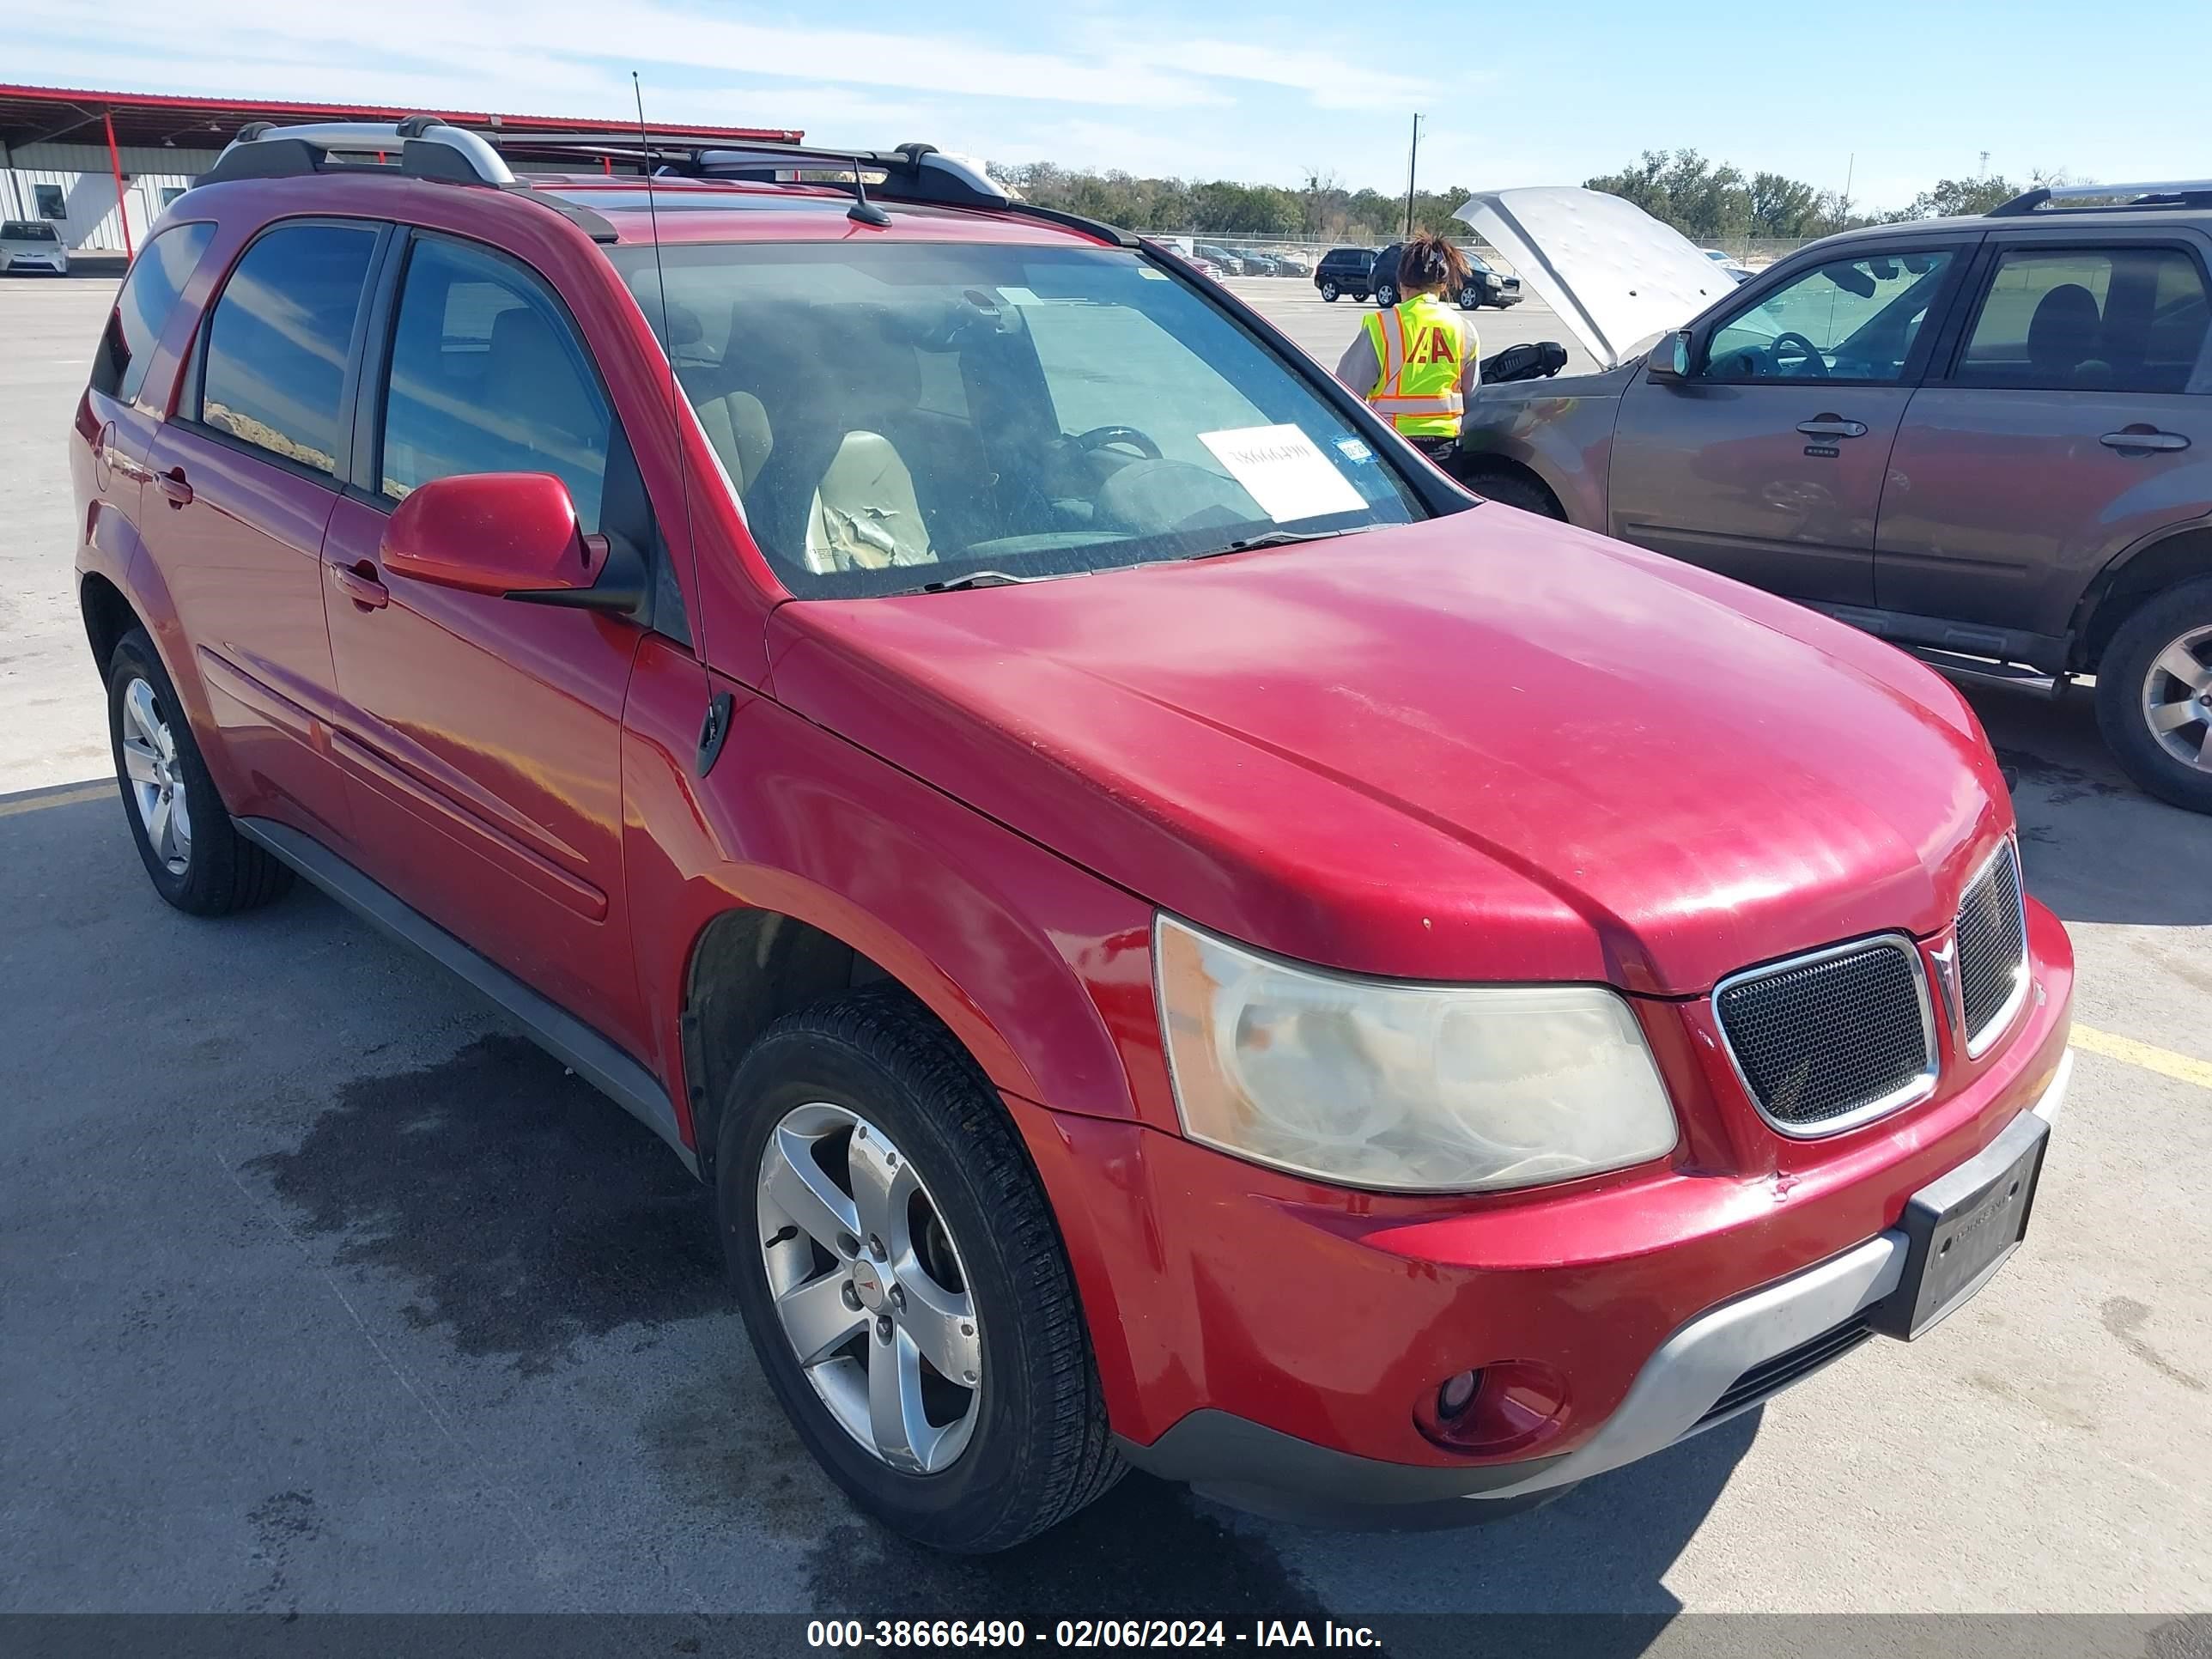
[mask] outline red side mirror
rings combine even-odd
[[[393,512],[381,539],[381,562],[388,573],[439,586],[497,595],[568,592],[592,587],[606,554],[603,540],[582,536],[566,485],[549,473],[458,474],[426,483],[411,490]]]

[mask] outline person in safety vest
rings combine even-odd
[[[1460,294],[1469,276],[1466,257],[1443,236],[1424,231],[1405,242],[1396,272],[1402,302],[1389,310],[1370,314],[1337,366],[1336,375],[1407,439],[1438,459],[1456,445],[1467,397],[1479,382],[1479,338],[1472,320],[1447,306],[1443,296]]]

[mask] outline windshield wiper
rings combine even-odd
[[[1361,533],[1373,526],[1358,526],[1346,529],[1308,532],[1277,531],[1236,540],[1220,547],[1182,556],[1187,560],[1204,559],[1249,550],[1335,538]]]
[[[1015,585],[1048,579],[1041,576],[1022,576],[993,569],[969,573],[955,578],[924,583],[917,591],[929,593],[954,592],[1007,585]]]

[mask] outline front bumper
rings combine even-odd
[[[1650,1355],[1620,1405],[1591,1437],[1565,1455],[1454,1468],[1391,1463],[1323,1447],[1217,1410],[1194,1412],[1148,1447],[1122,1443],[1123,1455],[1138,1468],[1237,1507],[1285,1518],[1399,1527],[1464,1524],[1498,1517],[1554,1498],[1580,1482],[1644,1458],[1756,1407],[1875,1335],[1904,1273],[1911,1243],[1903,1228],[1891,1228],[1815,1265],[1712,1308],[1680,1326]],[[2017,1155],[2009,1137],[2002,1135],[1952,1173],[1965,1179],[1995,1178]],[[2063,1108],[2075,1061],[2069,1049],[2029,1112],[2050,1123]]]

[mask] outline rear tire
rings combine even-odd
[[[173,907],[193,915],[214,917],[257,908],[283,896],[291,886],[294,873],[260,847],[239,834],[211,779],[167,672],[144,629],[133,628],[117,645],[108,664],[109,710],[112,748],[125,811],[143,861],[158,894]]]
[[[2095,701],[2100,731],[2122,769],[2144,792],[2185,809],[2212,814],[2212,576],[2184,582],[2147,600],[2125,619],[2108,645],[2098,666]]]
[[[1334,303],[1339,298],[1340,291],[1337,284],[1331,280],[1319,284],[1319,295],[1324,302]]]
[[[1376,289],[1374,292],[1375,302],[1380,309],[1388,310],[1395,307],[1399,302],[1399,295],[1394,287],[1385,284]]]
[[[762,1370],[803,1441],[852,1501],[895,1531],[939,1549],[975,1553],[1008,1549],[1067,1519],[1105,1492],[1124,1471],[1111,1440],[1081,1307],[1053,1213],[1021,1141],[988,1080],[939,1024],[903,992],[888,986],[854,992],[777,1020],[753,1045],[732,1081],[717,1133],[716,1205],[729,1268]],[[818,1285],[828,1327],[794,1310],[793,1297]],[[954,1372],[975,1369],[969,1385],[929,1360],[937,1351]],[[830,1194],[809,1225],[807,1192]],[[790,1185],[804,1162],[806,1192]]]
[[[1467,487],[1488,501],[1565,523],[1567,518],[1553,494],[1541,483],[1513,473],[1474,473],[1463,480]]]

